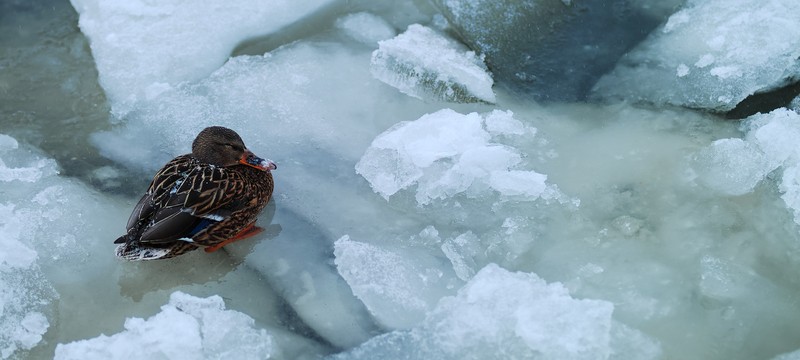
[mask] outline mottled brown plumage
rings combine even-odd
[[[193,142],[192,153],[176,157],[157,172],[147,191],[135,207],[128,221],[126,234],[117,239],[116,255],[127,260],[146,260],[171,258],[202,247],[209,251],[213,251],[230,242],[251,236],[262,230],[254,225],[258,215],[270,199],[274,185],[271,173],[276,167],[274,163],[257,157],[245,147],[239,135],[232,130],[222,127],[210,127],[203,130]]]

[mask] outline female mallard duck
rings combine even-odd
[[[271,173],[277,167],[273,162],[257,157],[247,149],[239,135],[230,129],[213,125],[201,131],[192,144],[192,152],[175,158],[157,172],[147,191],[135,207],[127,223],[127,233],[114,241],[118,244],[115,255],[128,260],[147,260],[171,258],[199,248],[204,248],[206,252],[212,252],[231,242],[252,236],[264,230],[255,225],[256,218],[270,199],[274,185]]]

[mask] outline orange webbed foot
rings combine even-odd
[[[218,244],[211,246],[205,248],[205,252],[209,253],[214,252],[218,250],[226,245],[236,241],[246,239],[261,233],[265,229],[255,225],[255,223],[251,223],[251,224],[244,228],[231,238],[224,241]]]

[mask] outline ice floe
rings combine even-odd
[[[444,109],[415,120],[398,123],[375,138],[356,166],[356,171],[368,180],[374,191],[387,199],[399,191],[417,184],[416,199],[419,205],[429,204],[432,200],[448,198],[465,192],[468,196],[477,196],[486,190],[495,191],[502,196],[532,200],[557,196],[557,190],[546,184],[546,175],[517,167],[522,163],[522,155],[516,149],[493,141],[493,134],[519,134],[527,132],[519,121],[513,119],[513,112],[496,110],[487,114],[470,113],[465,115],[449,109]],[[535,134],[536,129],[528,129],[531,135]]]
[[[224,63],[238,44],[253,37],[270,34],[336,2],[332,0],[287,1],[283,0],[265,1],[238,0],[234,2],[210,2],[174,1],[166,3],[143,1],[115,1],[73,0],[72,4],[80,15],[79,25],[82,31],[89,39],[99,74],[100,82],[111,102],[113,110],[120,116],[132,110],[138,101],[153,99],[165,91],[184,82],[191,82],[205,78]]]
[[[424,248],[414,247],[384,247],[352,240],[346,235],[335,242],[335,261],[338,271],[347,282],[355,295],[364,303],[371,313],[384,328],[393,330],[410,328],[421,322],[442,296],[449,295],[462,284],[443,262],[444,259],[438,258]]]
[[[181,359],[265,359],[275,355],[276,351],[272,344],[272,337],[263,329],[259,329],[254,326],[254,320],[245,314],[231,310],[226,310],[222,298],[218,296],[199,298],[180,292],[176,292],[171,295],[168,303],[161,307],[161,312],[147,319],[137,318],[126,319],[124,331],[110,336],[102,335],[92,339],[82,340],[60,345],[56,348],[55,359],[65,360],[72,359],[124,359],[147,358]]]
[[[379,357],[386,359],[432,359],[540,358],[547,359],[608,359],[612,358],[643,359],[657,358],[660,353],[659,344],[637,332],[612,321],[614,306],[607,301],[573,298],[562,284],[556,283],[549,284],[534,274],[508,271],[492,263],[482,269],[463,287],[455,295],[442,298],[419,325],[409,330],[397,330],[375,338],[355,349],[332,358],[337,359],[367,359]],[[633,352],[624,354],[625,346]]]
[[[800,3],[792,0],[773,1],[743,0],[690,0],[663,25],[639,45],[623,57],[612,72],[600,80],[593,90],[594,96],[601,98],[620,98],[662,105],[667,104],[724,112],[732,109],[747,96],[781,87],[800,74],[800,26],[796,14],[800,13]]]
[[[371,72],[378,79],[396,88],[405,94],[422,99],[440,100],[454,102],[475,102],[479,101],[495,103],[495,95],[492,89],[493,80],[482,58],[462,44],[438,31],[418,24],[412,24],[406,31],[392,39],[379,42],[379,48],[372,53]]]

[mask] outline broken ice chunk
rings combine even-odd
[[[493,134],[518,135],[522,135],[528,130],[523,123],[513,117],[513,111],[508,111],[494,110],[486,116],[485,119],[486,130]],[[535,128],[530,128],[533,134],[537,133]]]
[[[444,199],[469,190],[476,186],[475,192],[491,187],[503,193],[507,190],[504,186],[507,181],[513,181],[507,170],[521,161],[521,156],[512,148],[499,145],[488,145],[473,148],[463,152],[451,167],[440,174],[426,178],[421,180],[417,190],[416,200],[421,204],[427,204],[436,199]],[[499,176],[495,177],[497,173],[504,174]]]
[[[376,45],[380,41],[390,39],[396,35],[394,28],[382,18],[373,14],[365,12],[350,14],[341,18],[336,21],[335,26],[343,31],[352,38],[362,43],[369,45]]]
[[[410,330],[399,330],[372,339],[358,348],[336,355],[333,359],[395,359],[404,358],[427,359],[484,359],[505,358],[536,359],[631,359],[658,358],[660,351],[658,345],[636,330],[612,321],[613,305],[608,301],[572,298],[561,283],[548,284],[535,274],[508,271],[492,264],[481,269],[455,296],[444,297],[419,325]]]
[[[34,183],[44,177],[57,173],[57,167],[52,159],[39,158],[29,161],[25,161],[31,158],[30,154],[25,154],[28,156],[3,156],[0,160],[0,182],[22,181],[23,182]],[[4,134],[0,134],[0,155],[21,153],[25,153],[26,151],[19,149],[19,143],[12,137]]]
[[[535,199],[541,196],[546,189],[546,182],[547,176],[533,171],[511,170],[494,171],[490,174],[489,183],[491,187],[499,192],[503,195],[510,196],[518,196],[529,199]]]
[[[743,125],[744,128],[749,130],[745,137],[746,140],[756,145],[763,151],[767,158],[767,162],[774,168],[780,165],[790,165],[800,161],[800,148],[797,141],[800,137],[800,114],[786,109],[778,109],[766,114],[759,114],[749,117]]]
[[[705,109],[718,112],[729,111],[750,95],[775,89],[786,85],[792,79],[800,76],[800,22],[796,21],[800,9],[800,2],[790,0],[765,2],[758,0],[689,0],[681,11],[672,15],[661,31],[657,31],[621,59],[614,70],[595,85],[593,95],[599,98],[616,98]],[[684,64],[694,64],[691,68]]]
[[[433,29],[416,24],[408,26],[407,31],[392,39],[379,42],[379,49],[373,52],[371,63],[371,73],[378,79],[396,88],[407,95],[422,99],[431,99],[462,103],[479,102],[495,103],[495,95],[492,89],[493,80],[481,57],[462,44]]]
[[[425,115],[415,121],[398,123],[374,139],[371,145],[356,166],[356,171],[367,179],[375,191],[386,198],[411,185],[423,176],[421,169],[427,168],[436,161],[460,154],[470,148],[485,145],[489,139],[489,134],[483,130],[480,116],[475,113],[464,116],[448,108],[432,114]]]
[[[387,199],[398,191],[417,184],[416,199],[418,204],[426,205],[437,199],[446,199],[462,193],[469,197],[475,197],[495,191],[503,196],[527,200],[534,200],[543,196],[550,187],[545,184],[546,176],[530,170],[516,169],[522,161],[523,156],[515,148],[491,142],[493,134],[511,135],[529,133],[535,134],[535,129],[526,127],[512,116],[511,112],[494,111],[483,115],[475,113],[463,115],[449,109],[444,109],[432,114],[428,114],[415,121],[399,123],[377,136],[356,166],[356,172],[368,180],[373,190]],[[559,192],[552,188],[554,195]],[[491,134],[483,128],[491,129]]]
[[[783,193],[782,197],[788,208],[793,211],[796,224],[800,224],[800,174],[800,147],[796,141],[800,136],[800,114],[787,109],[779,109],[767,114],[758,114],[748,118],[743,127],[748,130],[745,139],[760,148],[765,155],[765,161],[769,166],[770,171],[782,166],[783,170],[779,190]]]
[[[703,150],[698,157],[700,165],[698,170],[701,180],[715,188],[734,194],[748,192],[769,173],[774,171],[782,173],[779,189],[782,193],[782,198],[789,209],[793,211],[796,224],[800,224],[800,147],[796,141],[800,136],[800,114],[782,107],[767,114],[758,114],[748,117],[741,127],[746,133],[744,139],[723,139],[715,141],[710,147]]]
[[[141,358],[192,359],[226,358],[247,359],[262,359],[271,357],[274,351],[271,337],[265,330],[254,328],[254,320],[245,314],[236,311],[226,310],[222,298],[216,295],[206,298],[199,298],[180,292],[174,292],[170,297],[169,303],[161,307],[161,312],[147,319],[130,318],[125,321],[125,331],[110,336],[102,335],[95,338],[58,345],[55,351],[55,359],[65,360],[72,359],[127,359],[133,354]]]
[[[478,267],[476,262],[476,258],[480,260],[486,257],[481,256],[482,252],[480,240],[473,232],[469,231],[460,235],[453,239],[448,239],[445,243],[441,245],[441,250],[451,262],[456,275],[463,281],[469,281],[474,275]]]
[[[568,291],[559,283],[548,284],[533,273],[513,273],[492,264],[484,268],[454,297],[443,299],[426,319],[426,324],[435,324],[439,334],[435,335],[447,353],[457,352],[497,350],[490,345],[511,341],[511,347],[518,347],[519,354],[533,354],[537,352],[551,358],[604,358],[609,352],[611,317],[614,306],[608,302],[596,300],[577,300],[570,297]]]
[[[19,146],[17,140],[10,136],[4,134],[0,134],[0,151],[6,152],[7,151],[17,149]]]
[[[731,195],[740,195],[751,192],[754,188],[767,174],[771,170],[762,151],[756,146],[740,139],[732,138],[718,140],[702,150],[695,156],[694,169],[698,176],[698,180],[705,185],[724,194]]]
[[[407,329],[419,324],[440,298],[450,294],[454,284],[461,285],[447,264],[424,250],[411,248],[385,248],[370,244],[351,240],[347,234],[335,242],[335,263],[339,272],[350,286],[353,292],[366,306],[370,312],[381,325],[390,329]]]

